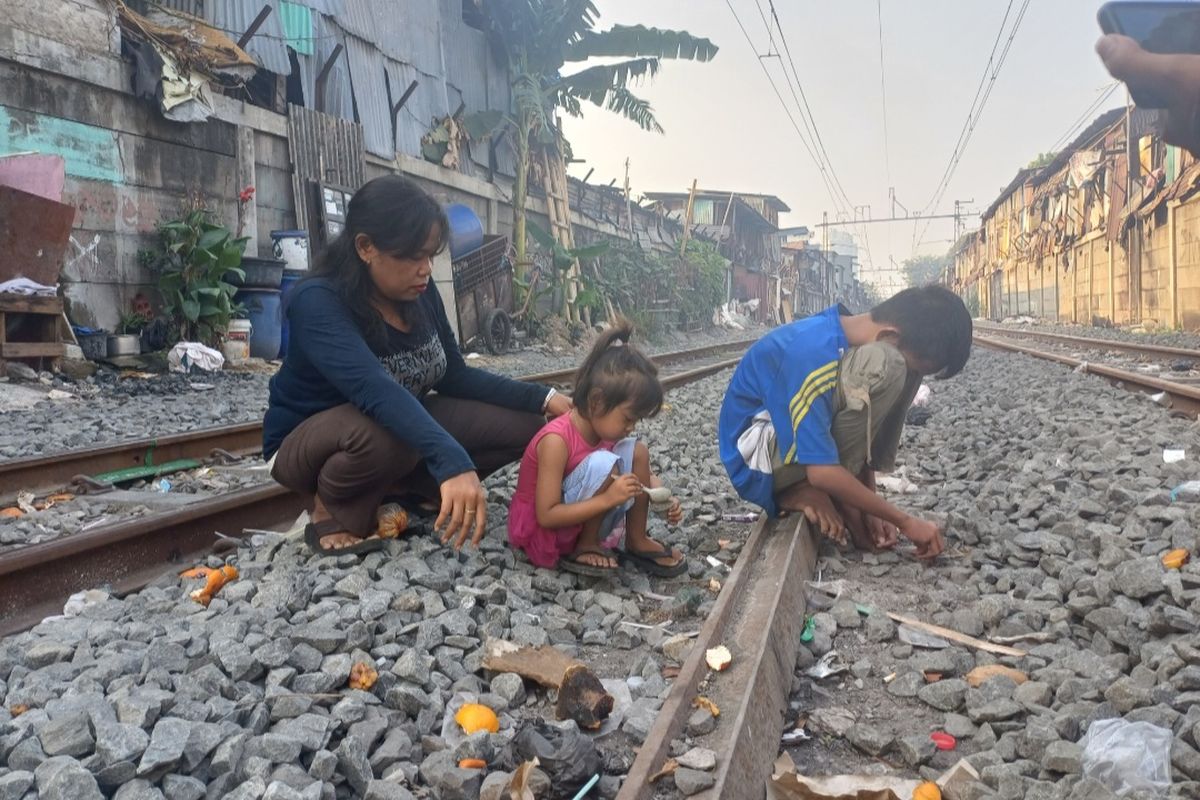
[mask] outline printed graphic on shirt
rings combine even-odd
[[[401,350],[381,358],[381,363],[397,382],[417,397],[423,396],[446,375],[447,367],[447,358],[440,339],[432,330],[428,339],[417,347]]]

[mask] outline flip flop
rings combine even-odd
[[[304,530],[305,542],[311,551],[321,556],[334,555],[355,555],[377,551],[385,548],[385,540],[378,538],[365,539],[354,545],[338,548],[325,547],[321,545],[321,537],[332,534],[345,532],[343,527],[335,520],[330,519],[319,523],[309,523]]]
[[[630,549],[627,545],[622,552],[623,558],[628,559],[632,565],[641,570],[657,577],[671,578],[685,573],[688,568],[687,559],[683,556],[675,565],[666,565],[659,563],[657,559],[673,555],[673,549],[654,539],[646,537],[662,548],[661,552],[652,552],[640,553]]]
[[[604,567],[584,563],[577,560],[579,556],[589,554],[617,560],[617,556],[614,552],[596,548],[586,548],[574,551],[571,555],[560,557],[560,566],[566,571],[581,575],[592,577],[604,577],[618,572],[618,566]]]

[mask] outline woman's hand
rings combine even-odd
[[[546,417],[555,418],[570,413],[574,407],[572,399],[570,397],[560,393],[556,393],[549,401],[545,409]]]
[[[476,473],[472,471],[460,474],[445,481],[440,485],[441,509],[434,526],[435,532],[441,533],[441,543],[446,544],[453,539],[455,550],[461,550],[468,534],[474,527],[474,534],[471,539],[472,546],[477,546],[486,531],[487,508],[486,496]]]

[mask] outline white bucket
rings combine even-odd
[[[297,271],[307,271],[309,267],[309,244],[307,232],[302,231],[273,231],[271,235],[274,243],[273,248],[274,258],[286,261],[286,269]]]

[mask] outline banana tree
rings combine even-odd
[[[600,31],[594,29],[599,13],[592,0],[473,0],[473,22],[484,29],[497,59],[508,68],[512,86],[513,112],[508,121],[513,133],[517,161],[513,201],[517,277],[523,277],[527,267],[525,207],[532,150],[537,146],[562,152],[566,145],[557,121],[559,111],[580,117],[587,102],[625,117],[646,131],[663,132],[649,103],[632,92],[629,86],[656,75],[662,59],[712,60],[719,48],[706,38],[695,37],[685,31],[621,25]],[[586,64],[595,58],[625,60],[614,63]],[[569,64],[580,67],[564,75]]]

